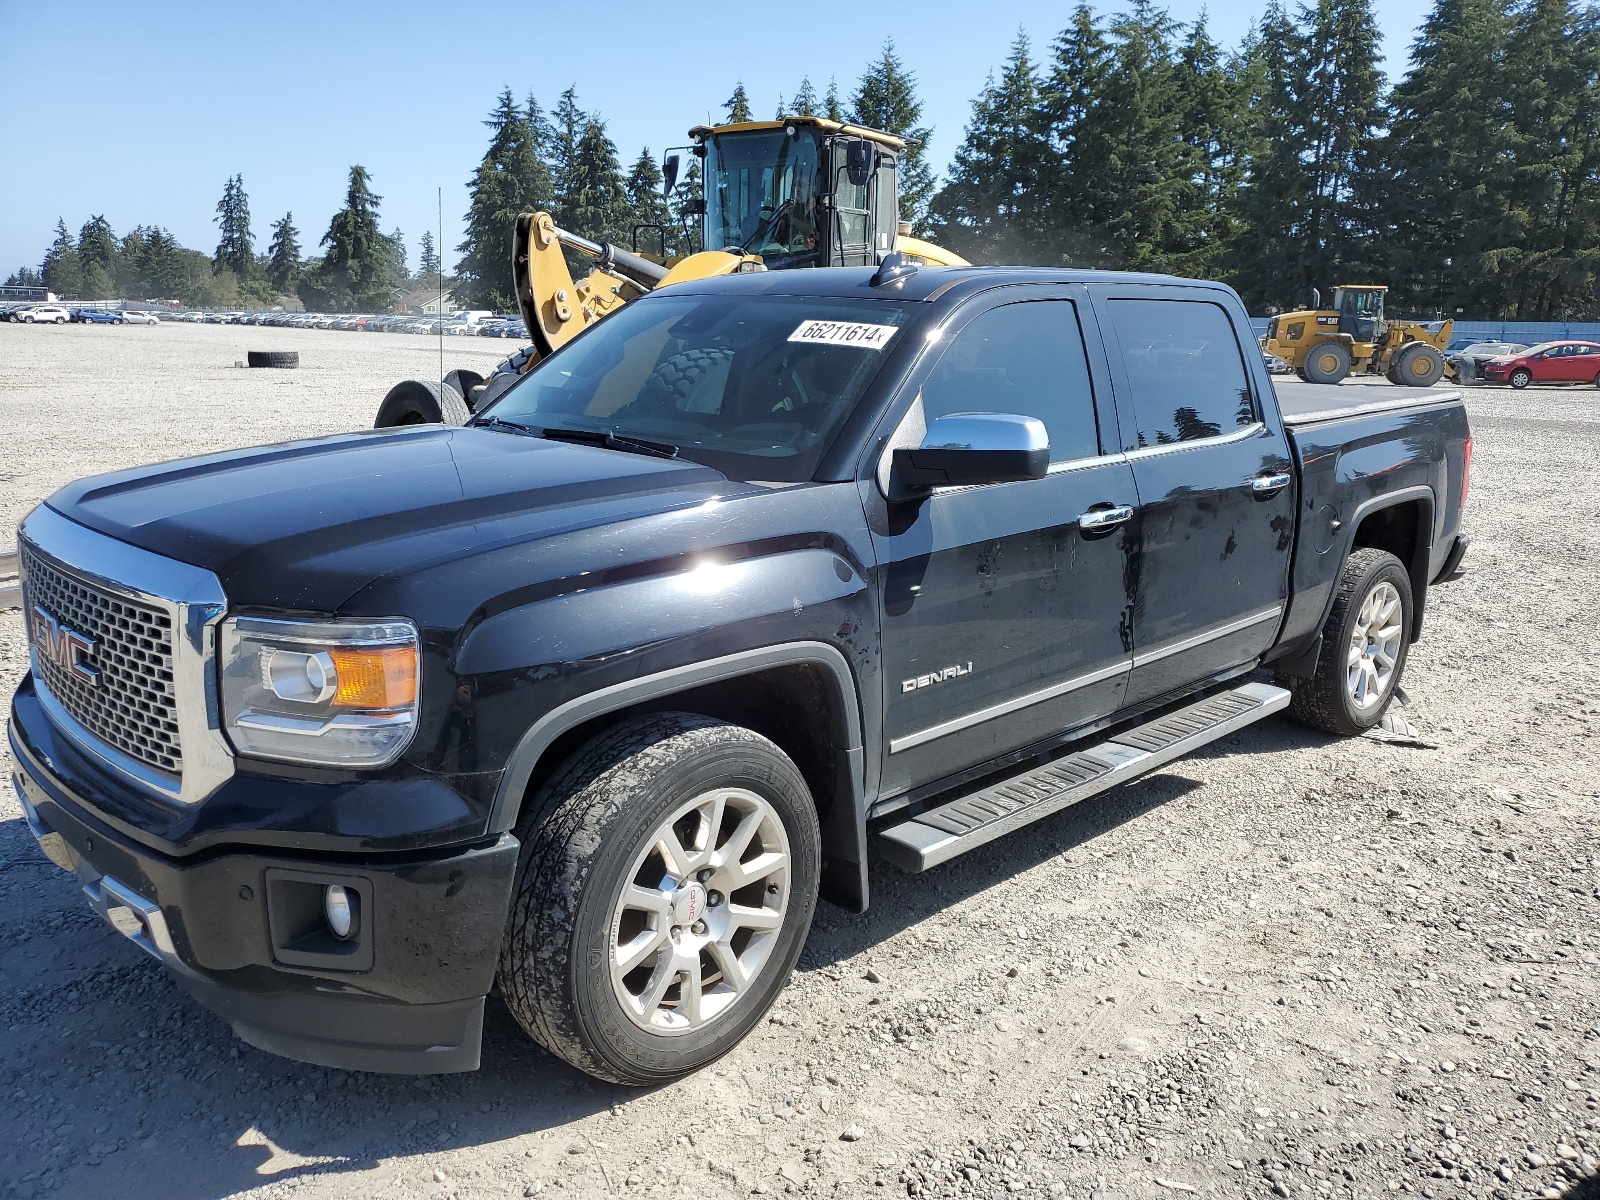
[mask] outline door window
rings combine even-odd
[[[958,332],[921,390],[926,420],[961,412],[996,412],[1038,417],[1047,429],[1052,463],[1098,456],[1100,450],[1093,396],[1084,344],[1074,303],[1065,299],[1010,303],[981,313]]]
[[[1258,419],[1238,341],[1226,312],[1218,305],[1203,301],[1112,299],[1107,306],[1121,346],[1137,428],[1137,444],[1140,448],[1215,437],[1252,424]]]

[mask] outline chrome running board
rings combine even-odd
[[[1259,682],[1238,685],[1119,733],[1102,742],[942,804],[876,832],[876,847],[886,859],[909,871],[923,871],[1078,802],[1159,767],[1288,706],[1289,691]]]

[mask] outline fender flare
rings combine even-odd
[[[1364,520],[1374,513],[1417,500],[1423,501],[1421,518],[1418,523],[1418,540],[1413,561],[1408,567],[1412,585],[1414,608],[1410,640],[1415,642],[1420,636],[1427,591],[1430,583],[1434,517],[1437,510],[1437,498],[1432,485],[1418,484],[1370,498],[1355,509],[1349,521],[1350,537],[1340,561],[1341,572],[1354,547],[1354,538]],[[1336,589],[1330,595],[1317,626],[1320,632],[1331,610]]]
[[[859,691],[849,664],[839,649],[820,641],[802,641],[757,648],[674,668],[607,687],[573,699],[545,713],[524,733],[508,760],[491,809],[489,833],[506,833],[515,825],[530,778],[539,759],[561,735],[597,717],[704,685],[748,675],[776,666],[810,665],[824,668],[833,679],[842,703],[849,745],[844,748],[850,765],[846,775],[861,852],[859,857],[863,889],[865,885],[865,844],[864,755]]]

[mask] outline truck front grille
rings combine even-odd
[[[86,580],[39,556],[24,543],[21,548],[24,579],[24,605],[32,639],[37,647],[43,633],[37,607],[94,644],[82,660],[98,676],[92,681],[42,653],[34,654],[40,681],[79,724],[110,746],[144,764],[178,776],[183,770],[175,690],[171,615],[163,607]]]

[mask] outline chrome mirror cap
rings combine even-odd
[[[1042,478],[1048,471],[1050,459],[1049,439],[1044,424],[1037,418],[1014,414],[973,412],[952,414],[933,420],[917,449],[895,449],[890,499],[910,498],[938,487],[969,486]]]

